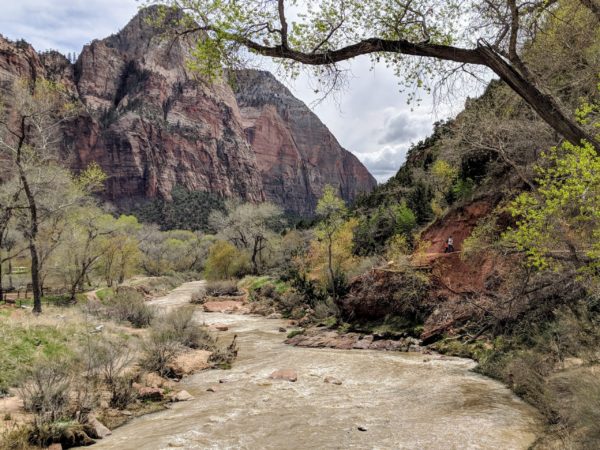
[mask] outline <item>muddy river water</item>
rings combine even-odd
[[[283,344],[285,335],[277,330],[284,322],[261,317],[198,312],[197,317],[200,322],[227,324],[230,330],[219,334],[225,342],[237,333],[240,353],[231,370],[212,370],[199,373],[183,380],[179,386],[195,396],[194,400],[173,404],[171,409],[133,420],[93,447],[100,449],[294,449],[527,449],[541,429],[536,412],[499,383],[471,372],[474,363],[469,360],[428,355],[375,351],[296,348]],[[292,369],[298,373],[298,382],[269,380],[268,375],[278,369]],[[196,285],[188,284],[156,304],[174,306]],[[342,381],[341,385],[324,383],[325,376],[332,376]],[[218,385],[215,392],[208,392],[207,387]]]

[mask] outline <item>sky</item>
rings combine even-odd
[[[343,91],[316,104],[319,97],[314,91],[314,84],[306,75],[293,82],[283,79],[281,75],[276,73],[277,77],[289,87],[295,95],[309,105],[336,137],[342,146],[356,155],[380,183],[395,174],[404,161],[408,148],[431,133],[433,123],[458,112],[464,103],[464,98],[453,98],[453,109],[446,105],[433,106],[432,98],[423,92],[421,104],[407,104],[407,94],[400,92],[398,81],[391,70],[379,65],[372,70],[368,58],[362,57],[349,63],[349,83]],[[0,18],[0,34],[12,40],[25,39],[39,51],[54,49],[66,54],[75,52],[79,54],[83,46],[95,39],[101,39],[120,30],[137,12],[139,3],[135,0],[2,0],[2,14]],[[264,62],[266,69],[274,68],[268,60]]]

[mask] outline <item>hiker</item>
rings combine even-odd
[[[447,242],[446,248],[445,249],[445,253],[450,253],[454,252],[453,240],[452,236],[449,236]]]

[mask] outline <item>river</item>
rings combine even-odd
[[[180,386],[196,398],[191,401],[173,404],[172,409],[135,419],[98,443],[93,448],[135,450],[180,448],[189,449],[504,449],[527,449],[541,429],[536,411],[521,401],[500,383],[471,372],[474,362],[465,359],[395,352],[295,348],[282,343],[286,334],[277,331],[285,322],[255,316],[197,312],[197,319],[208,324],[227,324],[230,331],[218,334],[226,342],[237,333],[240,353],[231,370],[212,370],[199,373],[181,381]],[[298,382],[269,380],[268,375],[278,369],[294,369],[298,375]],[[184,300],[192,284],[170,297],[158,304],[171,306]],[[324,383],[325,376],[332,376],[342,381],[341,385]],[[216,385],[215,393],[206,390]]]

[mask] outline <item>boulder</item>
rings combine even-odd
[[[358,340],[353,346],[354,349],[369,349],[371,345],[373,342],[374,337],[372,335],[368,335],[363,338]]]
[[[156,373],[152,372],[153,373],[147,373],[143,375],[142,380],[144,386],[163,388],[168,387],[172,387],[174,383],[162,377]]]
[[[174,395],[173,397],[172,395],[172,401],[177,402],[189,401],[194,399],[194,397],[186,391],[182,390]]]
[[[228,331],[229,327],[225,325],[215,325],[215,329],[218,331]]]
[[[220,390],[220,387],[217,385],[213,385],[208,388],[207,387],[207,392],[210,392],[214,393]]]
[[[102,439],[112,434],[111,430],[109,429],[103,424],[94,416],[90,416],[88,423],[91,428],[91,437],[98,439]]]
[[[271,314],[270,314],[265,318],[270,319],[282,319],[282,315],[279,313],[273,313]]]
[[[281,369],[273,372],[269,377],[270,379],[279,380],[283,380],[291,382],[296,382],[298,378],[297,374],[294,370],[290,369]]]
[[[209,359],[212,354],[212,352],[204,350],[192,350],[179,355],[168,365],[168,369],[176,376],[180,378],[187,375],[210,368],[211,366]]]
[[[159,401],[163,399],[164,395],[164,389],[160,388],[144,386],[137,389],[138,397],[143,400]]]

